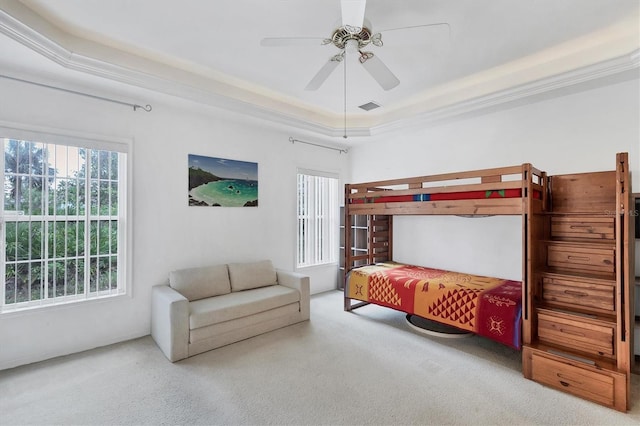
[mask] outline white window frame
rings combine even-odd
[[[116,255],[118,259],[117,276],[117,285],[115,289],[92,291],[86,280],[84,284],[84,291],[78,294],[48,297],[30,301],[5,304],[5,288],[6,248],[4,243],[6,236],[6,214],[4,210],[4,199],[0,204],[0,235],[2,243],[0,245],[0,270],[2,274],[2,282],[0,288],[0,314],[65,305],[71,303],[86,302],[124,296],[131,296],[131,244],[132,240],[131,213],[132,200],[131,181],[132,174],[131,165],[131,141],[127,139],[98,137],[81,133],[61,132],[57,129],[39,128],[31,126],[0,122],[0,141],[2,141],[3,151],[0,162],[4,179],[4,139],[12,139],[105,151],[118,152],[118,212],[116,216],[108,216],[92,215],[87,207],[87,215],[63,217],[46,214],[34,218],[34,221],[76,220],[83,217],[86,222],[117,218],[118,224],[117,243],[118,250]],[[85,253],[89,250],[85,241]],[[85,232],[85,239],[90,238]]]
[[[338,174],[298,168],[296,176],[296,268],[303,268],[323,265],[338,264],[339,234],[340,180]],[[305,177],[307,183],[313,185],[301,200],[300,195],[301,176]],[[324,186],[326,190],[322,200],[318,199],[316,191]],[[311,236],[302,241],[303,225],[310,231],[307,235]],[[334,188],[326,187],[329,183],[326,178],[333,180]],[[301,202],[307,206],[306,213],[301,212]],[[324,226],[317,225],[324,222]]]

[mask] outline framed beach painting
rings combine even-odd
[[[190,206],[233,207],[258,207],[258,164],[251,162],[189,154],[188,158],[189,186],[188,198]]]

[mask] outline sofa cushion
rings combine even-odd
[[[190,329],[194,329],[244,317],[269,310],[300,301],[300,294],[298,290],[278,285],[240,292],[234,292],[216,297],[194,301],[189,304],[190,313],[189,324]]]
[[[221,265],[183,269],[170,272],[169,281],[171,287],[180,293],[190,301],[193,301],[219,295],[223,295],[231,292],[231,289],[227,265],[223,264]]]
[[[258,288],[277,284],[277,274],[270,260],[246,263],[232,263],[228,264],[231,287],[233,292]]]
[[[279,321],[283,321],[283,318],[300,317],[299,303],[292,303],[252,315],[190,330],[189,335],[189,339],[190,343],[198,342],[207,339],[220,339],[224,334],[241,333],[248,328],[258,327]],[[289,319],[285,324],[291,323]]]

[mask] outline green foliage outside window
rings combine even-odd
[[[14,140],[4,139],[4,183],[5,303],[9,304],[85,293],[87,283],[89,292],[117,289],[119,217],[118,189],[118,153]]]

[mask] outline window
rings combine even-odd
[[[108,150],[102,149],[95,142],[83,144],[46,143],[18,139],[0,138],[3,144],[4,199],[2,205],[2,269],[5,279],[1,291],[0,311],[8,311],[116,295],[125,293],[126,263],[126,149],[112,150],[114,144],[108,144]]]
[[[335,263],[337,258],[339,222],[338,217],[339,212],[338,201],[338,178],[313,172],[299,171],[297,177],[297,263],[298,267],[303,267],[331,263]]]

